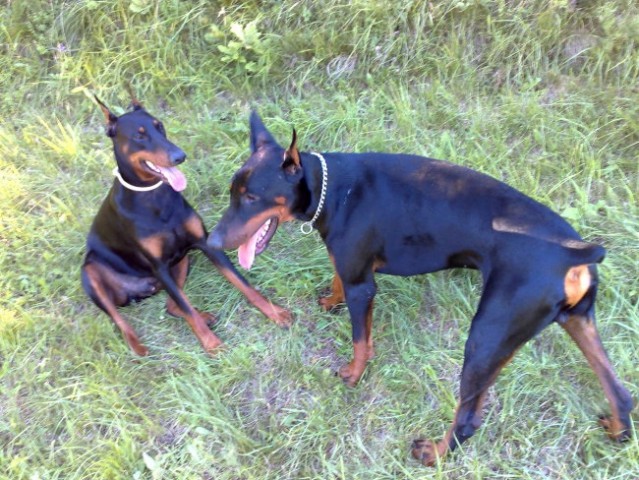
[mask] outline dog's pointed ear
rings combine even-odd
[[[255,153],[261,148],[267,145],[277,145],[277,143],[266,127],[264,125],[260,117],[254,109],[250,116],[250,144],[251,152]]]
[[[293,128],[293,132],[291,144],[285,152],[284,157],[282,164],[282,168],[288,173],[293,174],[298,172],[301,167],[300,155],[297,146],[297,137],[296,130]]]
[[[140,110],[144,108],[142,104],[137,98],[134,93],[131,84],[128,82],[125,83],[125,88],[130,96],[131,102],[130,104],[134,111]]]
[[[100,107],[105,117],[106,122],[106,132],[107,136],[111,137],[115,136],[115,126],[117,122],[118,117],[112,113],[106,105],[94,94],[94,98]]]

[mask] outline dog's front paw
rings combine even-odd
[[[621,421],[614,417],[609,415],[601,415],[599,418],[599,424],[603,427],[607,434],[610,439],[617,442],[623,442],[628,441],[631,437],[630,431]]]
[[[173,300],[169,298],[166,305],[166,312],[170,315],[177,318],[186,318],[186,314],[181,310]],[[217,321],[217,317],[213,314],[209,312],[203,312],[199,310],[195,310],[196,314],[201,317],[210,329]]]
[[[438,449],[438,445],[434,442],[424,439],[417,439],[413,441],[412,448],[412,453],[413,457],[420,461],[423,465],[431,467],[435,465],[439,456]]]
[[[267,317],[273,321],[277,325],[282,328],[287,329],[292,325],[293,321],[293,316],[291,312],[279,306],[274,304],[270,304],[269,309],[265,313]]]
[[[337,373],[347,387],[355,387],[360,379],[364,371],[365,367],[365,363],[362,365],[352,360],[349,364],[344,365],[340,367]]]
[[[217,317],[213,314],[209,312],[204,312],[198,311],[198,313],[202,318],[208,327],[211,328],[217,321]]]
[[[148,348],[139,342],[139,340],[135,334],[131,333],[132,334],[125,334],[125,339],[129,346],[137,356],[147,356],[149,352]]]
[[[207,335],[206,338],[200,338],[200,341],[204,349],[208,355],[213,356],[217,355],[221,351],[225,345],[218,337],[211,333],[211,336]]]
[[[323,310],[327,312],[337,311],[339,310],[338,306],[343,304],[343,300],[334,295],[322,297],[318,297],[318,303]]]

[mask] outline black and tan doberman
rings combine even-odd
[[[203,252],[231,284],[240,290],[250,302],[278,325],[285,327],[290,324],[291,317],[289,312],[270,302],[254,289],[237,271],[223,251],[211,248],[206,244],[207,232],[201,218],[181,194],[186,186],[186,178],[177,166],[185,160],[186,154],[167,138],[163,123],[154,118],[135,98],[132,103],[132,110],[118,117],[96,98],[106,118],[106,133],[112,139],[117,168],[114,172],[116,177],[92,224],[87,240],[87,251],[82,270],[82,284],[86,292],[99,308],[106,312],[121,331],[130,348],[139,355],[146,355],[149,351],[140,341],[134,330],[120,314],[117,308],[150,296],[163,289],[168,293],[166,308],[171,315],[183,317],[188,323],[206,351],[212,354],[222,343],[208,326],[214,319],[213,315],[195,310],[183,292],[189,268],[188,252],[196,248]]]
[[[459,402],[452,425],[441,441],[415,440],[412,455],[428,466],[469,438],[482,423],[482,406],[488,389],[519,347],[553,322],[559,324],[580,347],[600,381],[611,406],[611,415],[600,419],[612,439],[623,440],[630,435],[632,398],[616,377],[595,326],[595,298],[597,290],[597,265],[605,256],[604,247],[583,241],[572,227],[552,210],[494,178],[458,165],[413,155],[378,153],[306,153],[298,151],[295,134],[288,150],[279,146],[255,112],[251,117],[251,156],[232,178],[230,206],[207,240],[211,248],[239,248],[240,263],[247,269],[267,246],[279,223],[295,219],[304,220],[303,229],[316,228],[324,242],[335,270],[331,296],[320,300],[326,310],[345,300],[351,316],[354,359],[338,371],[345,383],[353,387],[362,375],[368,360],[373,356],[372,324],[374,299],[376,292],[375,273],[410,276],[452,268],[471,268],[481,271],[484,289],[466,343]]]

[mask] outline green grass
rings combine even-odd
[[[0,13],[0,479],[200,479],[467,478],[636,479],[639,475],[639,443],[611,444],[596,423],[597,414],[609,411],[600,387],[577,348],[559,328],[553,325],[521,350],[489,394],[484,425],[462,449],[431,470],[410,459],[410,442],[420,435],[439,439],[453,418],[466,334],[481,288],[476,272],[446,272],[408,279],[379,276],[374,329],[377,353],[358,388],[347,390],[333,374],[351,355],[349,316],[321,313],[315,299],[330,282],[332,271],[318,236],[302,237],[296,224],[285,225],[247,277],[271,298],[295,312],[296,324],[285,332],[263,318],[198,254],[185,291],[194,304],[219,315],[215,331],[229,347],[214,359],[204,355],[186,323],[164,314],[164,294],[122,310],[151,351],[149,358],[134,358],[107,318],[83,294],[78,276],[88,227],[111,182],[112,156],[101,112],[87,96],[96,93],[118,114],[129,104],[123,85],[129,80],[148,109],[164,121],[170,137],[187,152],[188,197],[212,228],[227,204],[229,179],[248,154],[248,111],[255,106],[284,145],[295,125],[302,149],[413,152],[460,163],[500,178],[563,214],[588,239],[607,246],[598,305],[599,328],[614,366],[635,398],[639,397],[637,362],[639,339],[639,10],[634,1],[387,1],[315,2],[159,0],[111,1],[11,0]]]

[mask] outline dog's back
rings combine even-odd
[[[452,267],[481,268],[485,262],[516,261],[521,264],[540,261],[531,254],[554,251],[547,261],[558,261],[563,269],[583,263],[596,263],[602,260],[605,252],[602,247],[584,242],[575,230],[560,216],[547,207],[490,176],[455,164],[413,155],[377,153],[326,153],[325,157],[330,166],[329,179],[337,192],[333,207],[327,209],[333,234],[346,243],[357,243],[364,232],[376,232],[365,248],[374,250],[383,265],[376,271],[404,275],[425,273]],[[330,244],[332,240],[329,233],[325,241]]]

